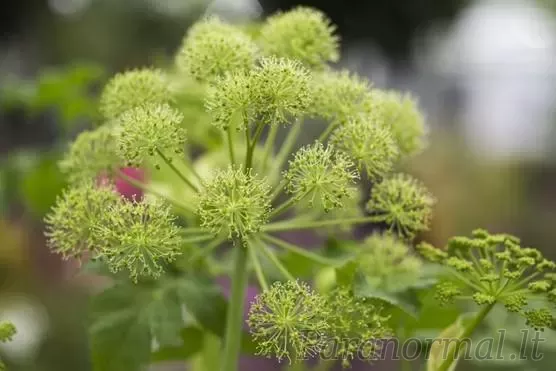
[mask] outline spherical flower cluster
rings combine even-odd
[[[369,114],[380,116],[383,122],[391,131],[399,149],[401,155],[408,156],[414,155],[421,151],[425,146],[425,140],[426,130],[423,116],[419,110],[415,99],[408,94],[403,95],[397,92],[374,89],[371,93],[369,99],[365,100],[366,110]]]
[[[371,87],[369,82],[365,79],[355,74],[345,70],[339,71],[328,70],[321,73],[315,74],[313,80],[313,93],[314,97],[312,107],[312,115],[324,118],[336,123],[343,123],[348,122],[349,118],[365,112],[366,105],[369,105],[368,101],[371,95]]]
[[[429,226],[433,207],[435,200],[426,188],[417,180],[405,174],[397,174],[375,185],[372,190],[370,199],[367,204],[367,210],[372,213],[374,221],[387,223],[399,236],[407,238],[412,238],[419,232],[427,230]]]
[[[252,71],[250,78],[251,100],[251,104],[254,110],[254,117],[259,117],[264,123],[277,124],[288,123],[292,119],[300,117],[307,113],[312,99],[309,86],[310,76],[308,71],[300,64],[294,60],[270,57],[265,57],[260,60],[260,65]]]
[[[228,73],[246,71],[253,67],[258,53],[255,43],[245,34],[237,28],[222,21],[215,17],[210,17],[193,25],[185,37],[181,48],[176,57],[176,65],[179,70],[203,82],[211,81]]]
[[[203,191],[199,196],[197,212],[200,218],[201,226],[216,236],[222,233],[231,240],[238,239],[244,241],[251,235],[258,232],[268,219],[270,211],[270,188],[264,179],[258,179],[249,172],[231,167],[223,171],[217,171],[211,179],[203,185]]]
[[[59,254],[65,259],[73,257],[80,258],[84,253],[97,251],[99,243],[99,236],[90,229],[98,218],[102,217],[107,207],[120,202],[120,198],[110,185],[96,185],[92,180],[69,188],[58,198],[55,205],[49,214],[45,217],[47,243],[50,249]]]
[[[325,295],[318,294],[307,285],[298,281],[289,281],[285,283],[277,282],[257,297],[251,307],[248,322],[251,333],[258,345],[259,354],[277,357],[279,361],[285,358],[296,361],[332,353],[341,360],[344,366],[348,367],[353,359],[360,357],[372,361],[380,350],[379,341],[389,336],[391,331],[385,326],[389,318],[381,315],[381,309],[365,299],[355,298],[352,293],[345,289],[336,289]]]
[[[108,173],[121,163],[117,151],[116,139],[114,133],[114,126],[107,124],[93,130],[82,132],[71,145],[68,152],[60,163],[60,168],[67,176],[71,184],[94,179],[100,175]]]
[[[307,284],[296,281],[288,281],[285,283],[277,282],[272,285],[270,289],[257,296],[251,306],[248,321],[250,331],[257,344],[258,354],[266,356],[274,356],[280,361],[286,357],[289,361],[303,359],[314,356],[321,352],[324,344],[323,339],[324,333],[330,329],[326,320],[329,315],[324,297],[313,291]]]
[[[346,153],[354,160],[360,169],[366,171],[370,179],[377,180],[381,178],[391,170],[398,155],[398,149],[389,129],[385,128],[381,123],[368,117],[358,116],[354,116],[346,123],[334,131],[330,141],[337,149]]]
[[[253,118],[251,103],[250,75],[242,73],[227,74],[223,77],[218,79],[217,82],[209,87],[205,101],[205,109],[211,118],[211,122],[216,128],[226,130],[230,128],[238,130],[245,130]]]
[[[312,145],[303,147],[295,154],[294,159],[290,161],[289,168],[284,174],[286,182],[286,190],[298,200],[307,198],[311,207],[317,202],[321,204],[325,212],[342,207],[346,199],[354,198],[356,191],[354,184],[360,177],[354,169],[354,164],[346,155],[334,151],[332,147],[325,148],[320,142],[316,142]]]
[[[0,342],[6,342],[11,341],[13,337],[16,333],[17,332],[15,326],[10,322],[4,321],[0,323]]]
[[[186,137],[186,131],[182,126],[182,115],[177,111],[166,104],[161,105],[146,105],[137,107],[124,113],[120,118],[120,125],[118,128],[117,138],[119,155],[131,166],[140,166],[144,164],[145,160],[156,155],[163,156],[167,159],[171,160],[172,156],[183,154]]]
[[[106,205],[101,216],[97,218],[91,229],[99,244],[96,256],[105,261],[110,269],[115,273],[123,269],[128,271],[132,280],[136,281],[141,277],[159,277],[163,271],[163,264],[171,262],[180,254],[183,241],[179,227],[175,224],[176,218],[173,214],[170,206],[160,200],[146,200],[141,202],[133,201],[125,201]]]
[[[441,250],[427,244],[418,245],[418,250],[424,258],[433,262],[442,264],[450,268],[451,275],[449,282],[441,282],[437,290],[437,297],[442,303],[459,296],[471,297],[478,306],[493,305],[498,302],[503,303],[507,310],[521,315],[526,319],[528,324],[536,329],[551,326],[553,319],[550,311],[545,308],[527,309],[530,298],[543,298],[552,303],[555,298],[551,293],[554,288],[554,282],[551,278],[553,273],[547,271],[556,269],[556,264],[544,258],[538,250],[531,248],[521,248],[519,239],[507,234],[490,234],[484,230],[475,230],[472,238],[460,236],[452,238],[448,243],[445,249]],[[544,274],[544,279],[539,277]]]
[[[166,77],[161,70],[155,69],[144,68],[129,71],[118,74],[110,80],[103,90],[100,100],[100,110],[104,117],[109,121],[115,119],[128,110],[147,103],[152,104],[161,104],[171,102],[171,96]]]
[[[361,271],[372,285],[380,288],[388,292],[394,292],[403,289],[417,281],[421,274],[422,262],[418,257],[413,255],[405,242],[388,233],[375,233],[365,239],[357,255],[357,260]]]
[[[275,14],[267,19],[260,32],[261,42],[264,50],[268,53],[283,57],[292,58],[299,60],[311,68],[321,68],[328,62],[336,62],[339,58],[339,40],[335,34],[335,28],[327,17],[320,11],[306,7],[298,7],[288,12]]]

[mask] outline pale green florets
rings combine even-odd
[[[436,285],[434,293],[435,298],[441,305],[445,305],[453,303],[458,296],[462,295],[461,288],[457,285],[451,282],[447,281],[448,282],[442,282]]]
[[[130,166],[140,166],[144,164],[145,160],[156,155],[162,156],[170,160],[174,156],[183,154],[186,137],[186,131],[182,125],[183,116],[177,111],[166,104],[161,105],[150,105],[140,106],[126,112],[120,118],[120,124],[118,132],[118,148],[119,154]]]
[[[60,163],[60,168],[67,176],[71,184],[72,183],[94,179],[101,175],[106,174],[122,163],[117,152],[117,145],[113,126],[106,124],[94,130],[81,132],[71,145],[63,160]]]
[[[327,294],[327,302],[330,314],[327,320],[330,326],[327,345],[335,347],[324,351],[326,355],[333,350],[335,359],[340,359],[343,367],[350,367],[352,360],[359,359],[370,362],[376,360],[381,348],[380,341],[392,336],[387,324],[389,317],[382,314],[380,308],[366,298],[355,297],[352,292],[344,288],[339,288]]]
[[[227,130],[231,127],[236,130],[245,130],[252,119],[250,75],[242,73],[228,74],[218,80],[208,89],[205,101],[205,108],[211,119],[211,123],[219,129]]]
[[[391,131],[402,156],[407,156],[414,155],[421,151],[425,146],[426,129],[423,116],[419,110],[415,99],[408,94],[404,95],[394,91],[387,91],[374,89],[371,94],[370,99],[366,100],[367,106],[366,110],[372,115],[376,115],[380,116],[382,121]]]
[[[383,222],[389,225],[391,230],[397,233],[400,237],[413,238],[417,233],[428,230],[432,214],[432,210],[435,200],[432,195],[421,182],[410,176],[405,174],[397,174],[375,185],[372,190],[370,199],[367,204],[367,210],[372,213],[374,222]]]
[[[359,169],[366,171],[370,179],[377,180],[386,175],[393,167],[395,162],[398,157],[398,149],[390,131],[382,125],[380,121],[374,120],[368,117],[357,116],[352,118],[346,123],[334,131],[330,141],[337,149],[346,153],[355,161]]]
[[[105,261],[110,269],[114,272],[124,270],[128,271],[132,280],[136,281],[141,277],[148,277],[157,278],[162,274],[165,264],[173,261],[181,252],[183,241],[180,228],[176,224],[176,218],[173,214],[170,206],[161,201],[148,199],[143,201],[124,201],[103,206],[103,214],[93,225],[92,230],[100,244],[97,253],[97,257]]]
[[[209,82],[228,73],[247,71],[253,67],[258,53],[255,43],[237,27],[227,24],[215,17],[210,17],[192,26],[184,39],[182,46],[176,57],[176,65],[179,70],[203,82]]]
[[[285,358],[292,362],[315,356],[322,351],[324,344],[323,340],[330,327],[326,320],[330,316],[325,298],[315,292],[305,283],[294,281],[289,281],[285,283],[276,282],[267,290],[257,296],[250,309],[248,323],[252,335],[257,344],[258,355],[273,356],[280,361]]]
[[[238,239],[244,242],[251,235],[260,231],[261,227],[267,223],[270,211],[270,187],[264,179],[259,179],[250,172],[245,172],[241,169],[235,169],[230,166],[227,170],[217,171],[211,179],[203,185],[203,189],[199,197],[197,212],[200,218],[201,226],[215,235],[223,234],[232,241]]]
[[[290,122],[290,120],[304,116],[308,112],[312,99],[310,88],[310,76],[309,71],[296,61],[287,59],[269,57],[260,59],[260,65],[251,73],[250,80],[251,99],[250,103],[253,110],[253,116],[265,124],[281,124]]]
[[[91,181],[67,189],[57,200],[55,205],[45,219],[47,243],[50,249],[59,254],[65,259],[72,257],[80,258],[84,253],[98,250],[98,235],[91,230],[91,226],[104,214],[109,206],[120,202],[120,198],[111,186],[100,186]]]
[[[420,276],[422,267],[422,263],[420,259],[412,254],[407,244],[401,240],[392,235],[387,233],[379,234],[375,233],[365,239],[357,256],[357,260],[361,270],[367,279],[374,287],[378,287],[389,292],[393,292],[402,289],[411,283],[414,283]]]
[[[328,62],[336,62],[339,58],[339,40],[335,34],[335,28],[327,17],[321,11],[306,7],[298,7],[288,12],[279,13],[268,18],[261,30],[260,35],[262,46],[265,52],[282,57],[293,58],[299,60],[311,68],[321,68]]]
[[[360,178],[352,161],[344,154],[335,152],[332,147],[324,147],[319,141],[300,149],[289,163],[289,168],[284,174],[287,192],[294,195],[298,201],[307,198],[311,207],[317,204],[321,204],[325,212],[343,207],[346,199],[354,198],[357,191],[353,184]]]
[[[370,99],[370,83],[365,79],[348,71],[337,71],[330,70],[314,75],[313,90],[314,98],[312,106],[312,115],[324,118],[336,123],[343,123],[348,122],[349,118],[364,111],[366,102]]]
[[[115,119],[128,110],[147,103],[152,104],[159,104],[171,102],[171,96],[166,77],[161,70],[155,69],[143,68],[120,73],[113,77],[104,88],[100,100],[100,111],[107,120],[111,120]]]
[[[498,302],[502,303],[508,311],[516,313],[526,318],[528,325],[538,329],[550,325],[552,321],[552,316],[546,308],[534,309],[527,309],[530,300],[546,299],[550,302],[554,302],[554,283],[550,278],[552,273],[545,273],[543,278],[534,280],[539,274],[552,265],[537,249],[520,247],[520,240],[513,236],[505,234],[490,234],[484,230],[475,230],[472,238],[461,236],[450,238],[445,249],[433,254],[434,247],[422,244],[416,248],[426,259],[442,264],[450,268],[451,279],[459,282],[458,295],[472,298],[477,305],[493,305]],[[449,290],[445,289],[438,299],[442,301],[449,296]],[[440,284],[452,285],[451,281]]]

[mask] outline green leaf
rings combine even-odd
[[[182,342],[182,346],[171,346],[162,348],[152,354],[151,359],[152,362],[172,361],[178,361],[185,360],[202,350],[203,344],[204,334],[201,329],[194,327],[186,327],[181,330],[180,335]]]
[[[446,328],[439,334],[431,345],[427,361],[427,371],[436,371],[446,358],[450,351],[455,348],[457,344],[456,339],[462,336],[465,330],[465,322],[466,316],[462,315],[452,324]],[[454,371],[458,363],[459,359],[458,357],[451,365],[448,371]],[[462,352],[466,351],[464,344],[460,351]]]

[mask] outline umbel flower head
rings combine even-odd
[[[165,76],[162,71],[157,69],[143,68],[120,73],[113,77],[104,88],[100,100],[100,110],[104,117],[109,121],[117,118],[123,113],[128,110],[147,103],[152,104],[159,104],[166,103],[171,101],[171,94]]]
[[[120,118],[120,124],[117,137],[119,155],[126,161],[128,165],[137,167],[142,165],[150,157],[158,155],[170,160],[177,154],[183,154],[186,137],[186,131],[181,125],[183,117],[180,113],[166,104],[156,105],[147,105],[139,106],[124,113]]]
[[[346,199],[354,198],[356,191],[354,184],[359,178],[353,163],[345,154],[335,152],[331,146],[325,148],[321,142],[315,142],[314,144],[300,149],[289,163],[289,168],[284,174],[287,192],[293,194],[297,200],[308,198],[311,207],[316,203],[320,203],[325,212],[342,207]]]
[[[270,187],[264,179],[259,179],[253,175],[251,171],[245,172],[241,169],[237,169],[230,166],[225,170],[220,170],[203,186],[203,190],[199,197],[197,212],[200,218],[201,226],[215,235],[224,234],[231,240],[238,239],[244,241],[251,235],[258,232],[268,219],[270,211]]]
[[[376,359],[380,350],[380,341],[391,336],[391,330],[387,325],[389,318],[381,313],[382,309],[366,298],[358,298],[348,289],[342,287],[330,292],[327,296],[327,304],[330,314],[327,319],[330,328],[327,335],[329,340],[328,344],[333,347],[335,359],[341,359],[343,367],[349,367],[354,359],[362,359],[370,362]],[[325,350],[326,354],[331,350]]]
[[[285,358],[292,362],[313,357],[321,352],[324,345],[323,335],[329,331],[327,320],[330,314],[324,297],[315,292],[305,283],[297,281],[287,281],[286,283],[276,282],[267,290],[257,296],[251,306],[248,321],[250,331],[257,345],[258,354],[269,357],[274,356],[280,361]]]
[[[365,79],[355,74],[345,70],[341,71],[327,70],[323,72],[315,75],[313,81],[313,91],[314,97],[312,107],[312,115],[319,116],[337,123],[343,123],[347,122],[349,118],[364,111],[371,95],[371,87],[369,82]]]
[[[425,140],[426,130],[423,116],[419,110],[415,99],[408,94],[403,95],[394,91],[386,91],[378,89],[373,89],[370,99],[366,100],[367,111],[374,115],[379,115],[385,125],[391,129],[394,138],[400,150],[400,154],[407,156],[414,155],[421,151],[425,146]]]
[[[210,116],[212,124],[218,128],[226,130],[230,127],[239,130],[245,130],[252,119],[250,79],[249,74],[241,73],[227,74],[223,77],[219,78],[216,83],[210,86],[207,91],[207,95],[205,101],[205,109]]]
[[[528,325],[539,330],[552,326],[553,318],[549,308],[528,308],[529,301],[540,299],[554,303],[556,298],[551,294],[554,289],[553,274],[556,264],[544,258],[537,249],[521,247],[519,239],[508,234],[491,234],[484,230],[480,229],[473,232],[473,238],[460,236],[450,239],[445,249],[438,249],[426,243],[419,244],[417,248],[423,257],[433,262],[442,264],[450,269],[451,275],[437,287],[436,297],[443,303],[451,302],[460,296],[471,297],[479,305],[493,305],[498,302],[503,303],[508,311],[520,314],[525,318]]]
[[[117,146],[113,125],[106,124],[94,130],[85,131],[80,134],[71,145],[68,152],[60,163],[60,168],[67,176],[70,182],[73,183],[95,179],[98,176],[109,172],[121,162],[117,153]]]
[[[253,70],[250,76],[251,104],[253,111],[253,116],[269,124],[276,124],[287,123],[290,118],[297,118],[302,116],[307,113],[312,99],[309,83],[310,79],[309,71],[296,61],[289,59],[270,57],[261,58],[259,66]]]
[[[375,233],[365,239],[358,254],[358,261],[360,269],[366,278],[374,287],[378,287],[388,292],[393,292],[404,289],[410,284],[414,283],[420,276],[422,267],[422,261],[416,256],[412,254],[407,244],[390,233]]]
[[[315,9],[307,7],[298,7],[288,12],[280,13],[269,17],[261,29],[260,36],[263,48],[267,53],[282,57],[297,59],[311,68],[322,68],[327,62],[336,62],[339,58],[339,41],[335,33],[335,28],[325,14]]]
[[[239,29],[222,21],[215,17],[210,17],[193,25],[185,37],[181,48],[176,57],[176,65],[179,70],[192,76],[200,81],[209,82],[228,73],[246,71],[253,67],[258,53],[256,45],[250,38]]]
[[[91,226],[101,217],[109,205],[120,203],[120,197],[109,184],[96,185],[93,181],[81,183],[65,190],[62,195],[58,197],[55,205],[45,219],[47,244],[51,250],[59,254],[65,259],[72,257],[80,257],[86,252],[90,251],[95,252],[98,247],[98,235],[91,230]]]
[[[360,169],[366,171],[370,179],[376,180],[382,177],[391,170],[398,155],[398,149],[392,136],[391,131],[380,122],[369,117],[358,115],[353,117],[346,123],[334,131],[330,141],[337,149],[346,153],[354,160]]]
[[[398,234],[398,236],[411,239],[419,232],[427,230],[429,226],[435,199],[422,183],[410,176],[405,174],[396,174],[375,185],[372,190],[370,199],[367,204],[366,209],[373,215],[372,219],[376,222],[384,222],[390,226],[390,230]]]
[[[181,230],[175,223],[176,219],[169,205],[156,199],[147,199],[141,202],[133,201],[124,201],[110,204],[105,207],[102,216],[98,218],[92,227],[92,230],[100,244],[96,256],[106,262],[109,267],[114,273],[124,269],[128,271],[132,280],[137,281],[139,277],[149,277],[158,278],[163,271],[164,263],[172,262],[181,252],[182,243]]]

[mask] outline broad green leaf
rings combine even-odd
[[[185,360],[202,350],[204,334],[201,329],[194,327],[187,327],[180,330],[180,335],[182,342],[182,346],[170,346],[161,348],[153,353],[151,357],[151,362],[172,361],[178,361]]]

